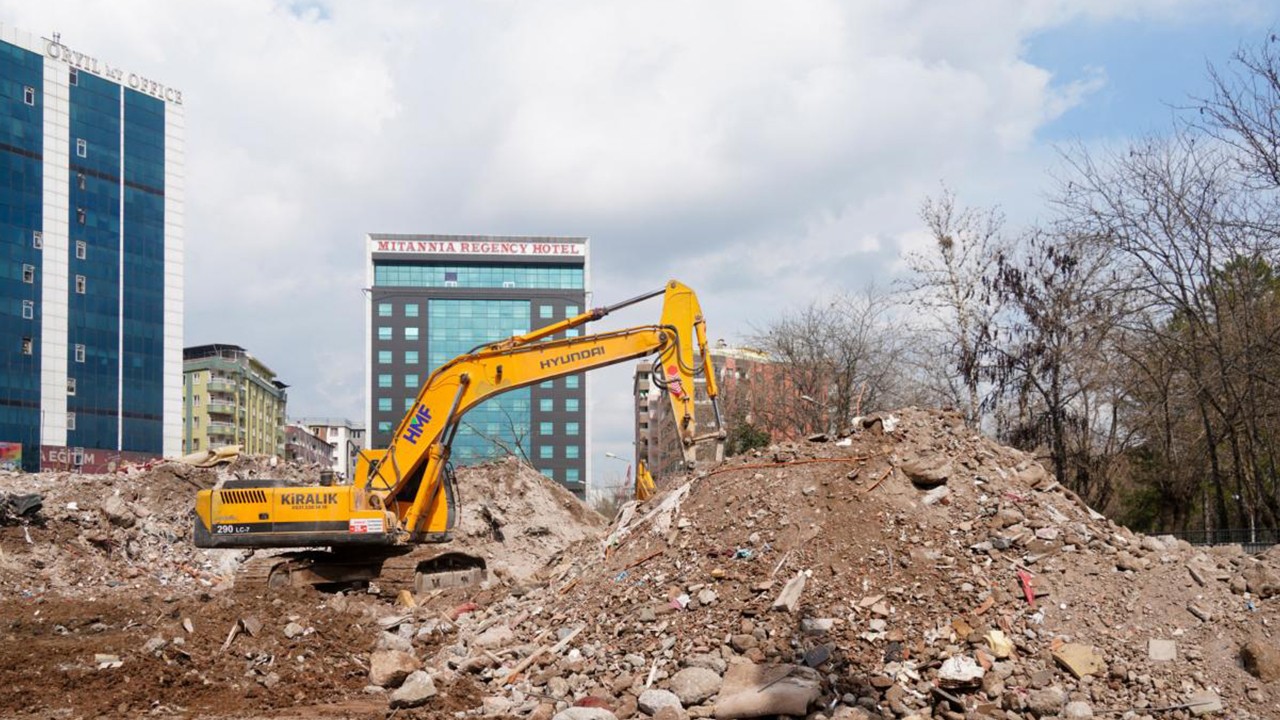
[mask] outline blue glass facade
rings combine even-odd
[[[67,432],[67,446],[113,448],[117,445],[119,400],[120,266],[120,193],[121,147],[120,86],[87,73],[78,73],[77,84],[70,87],[70,129],[68,143],[70,185],[68,215],[68,299],[68,344],[85,347],[84,362],[77,362],[75,353],[68,353],[68,379],[75,378],[76,394],[67,398],[67,411],[75,414],[75,426]]]
[[[377,264],[375,282],[378,286],[419,287],[503,288],[544,289],[583,289],[584,271],[582,267],[557,264],[495,265],[470,263],[425,265],[400,263]]]
[[[161,100],[125,88],[124,93],[124,279],[123,326],[122,412],[123,422],[122,445],[126,448],[161,447],[163,440],[164,282],[165,259],[164,232],[165,108]]]
[[[0,183],[4,184],[0,195],[0,300],[0,441],[22,442],[24,449],[38,447],[40,426],[41,286],[41,240],[43,205],[43,57],[7,43],[0,43]],[[33,452],[23,452],[24,469],[35,469],[39,457]]]

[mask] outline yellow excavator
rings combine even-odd
[[[476,583],[485,575],[484,560],[445,548],[458,516],[456,483],[449,462],[451,444],[466,411],[495,395],[551,379],[654,355],[654,383],[667,391],[687,465],[693,467],[699,443],[716,442],[716,458],[721,457],[725,435],[718,406],[715,376],[707,349],[705,323],[695,292],[673,279],[663,288],[610,306],[591,310],[531,332],[482,346],[452,360],[431,373],[385,449],[362,451],[351,485],[289,486],[278,480],[234,480],[196,495],[194,543],[201,548],[309,548],[313,550],[257,557],[245,564],[236,580],[238,586],[341,585],[377,580],[381,587],[427,589]],[[659,294],[665,296],[659,323],[560,339],[554,337]],[[714,417],[714,427],[700,434],[695,418],[694,377],[703,376]]]

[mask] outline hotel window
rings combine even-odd
[[[41,231],[33,231],[32,242],[33,248],[38,249],[43,249],[43,237]]]
[[[539,447],[539,459],[554,459],[554,446],[548,445],[543,445]]]
[[[378,351],[378,364],[391,364],[393,355],[392,351]]]
[[[76,241],[76,248],[75,250],[76,258],[82,260],[87,258],[87,241]]]
[[[75,362],[84,364],[86,355],[86,346],[83,344],[75,344],[74,349],[74,354]]]
[[[539,435],[549,436],[554,434],[554,423],[548,422],[539,422]]]
[[[576,375],[572,375],[565,378],[565,387],[568,389],[577,389],[579,386],[580,376]]]
[[[22,279],[25,284],[33,284],[34,282],[35,269],[34,265],[28,264],[23,264],[22,269]]]
[[[378,329],[378,340],[392,340],[392,328],[389,326],[380,326]]]
[[[554,400],[550,398],[543,398],[539,400],[539,410],[542,412],[552,412],[554,408]]]
[[[568,412],[578,412],[580,407],[578,398],[566,398],[565,401],[565,410]]]
[[[387,421],[380,421],[378,424],[378,431],[381,433],[391,433],[391,422]]]
[[[419,352],[412,350],[410,351],[405,351],[404,356],[404,363],[411,365],[415,365],[419,363]]]
[[[565,457],[568,459],[578,459],[580,450],[578,445],[567,445],[565,448]]]
[[[565,431],[566,435],[571,436],[575,436],[579,435],[580,427],[579,423],[575,422],[569,422],[565,424]]]
[[[75,280],[76,294],[86,294],[86,277],[83,275],[76,275]]]
[[[82,190],[86,190],[86,177],[84,173],[77,173],[77,181],[78,189]]]
[[[388,317],[392,316],[392,303],[378,303],[378,316],[383,317]]]
[[[549,319],[553,317],[553,307],[549,305],[539,305],[539,317],[542,319]]]
[[[68,412],[66,416],[67,420],[67,430],[76,430],[76,414],[73,412]]]
[[[76,215],[78,224],[84,225],[87,220],[87,215],[85,209],[78,207],[76,210]]]
[[[70,68],[68,81],[70,86],[78,86],[78,68]]]
[[[66,394],[69,396],[74,396],[76,393],[76,378],[72,377],[68,377],[66,381]]]
[[[414,405],[417,398],[409,397],[404,399],[404,410],[407,411],[411,409]]]
[[[417,374],[406,374],[404,377],[404,387],[409,388],[415,388],[419,387],[420,381],[420,376]]]
[[[415,341],[419,339],[419,328],[415,327],[404,327],[404,339],[408,341]]]
[[[379,374],[378,379],[378,388],[388,388],[392,386],[392,374]]]
[[[575,305],[568,305],[565,310],[566,314],[566,317],[572,317],[580,314],[579,306]]]
[[[579,470],[576,468],[568,468],[565,472],[565,482],[568,484],[577,484],[579,481]]]
[[[24,94],[23,96],[25,105],[34,106],[35,102],[35,89],[30,86],[24,86]]]
[[[33,355],[33,339],[30,337],[23,337],[21,343],[22,355]]]
[[[29,320],[34,318],[34,301],[30,300],[23,300],[22,311],[22,317]]]
[[[406,304],[404,307],[405,317],[419,317],[419,304]]]
[[[78,157],[85,158],[87,157],[87,141],[83,139],[76,139],[76,153]]]
[[[554,469],[549,468],[545,468],[540,471],[542,475],[543,475],[550,479],[555,480],[555,473]]]
[[[392,403],[391,398],[387,397],[378,398],[378,410],[381,412],[390,412],[392,409]]]

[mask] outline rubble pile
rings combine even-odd
[[[496,591],[453,609],[447,622],[436,612],[402,617],[405,666],[443,683],[471,677],[484,691],[474,714],[539,718],[713,717],[906,718],[1188,718],[1223,713],[1232,718],[1280,717],[1280,697],[1269,683],[1280,675],[1273,627],[1280,563],[1275,553],[1249,557],[1237,548],[1198,549],[1172,539],[1137,536],[1090,511],[1031,457],[979,437],[955,415],[909,409],[859,422],[856,432],[834,441],[785,444],[732,460],[624,513],[601,545],[562,555],[510,595]],[[396,697],[397,678],[371,678],[374,686],[387,688],[394,708],[414,705]]]

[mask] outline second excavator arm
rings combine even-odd
[[[389,446],[368,472],[363,485],[370,502],[393,509],[410,541],[444,535],[453,523],[446,493],[444,471],[452,441],[465,412],[497,394],[562,376],[611,365],[647,355],[655,355],[654,370],[656,384],[667,389],[687,465],[693,465],[696,444],[710,439],[722,444],[725,436],[718,408],[716,378],[707,347],[704,319],[695,292],[677,281],[670,281],[664,288],[605,308],[599,308],[531,332],[478,348],[443,365],[428,377],[411,409],[398,426]],[[659,323],[572,338],[548,339],[658,294],[665,296]],[[702,374],[714,414],[714,430],[699,434],[695,416],[694,377]]]

